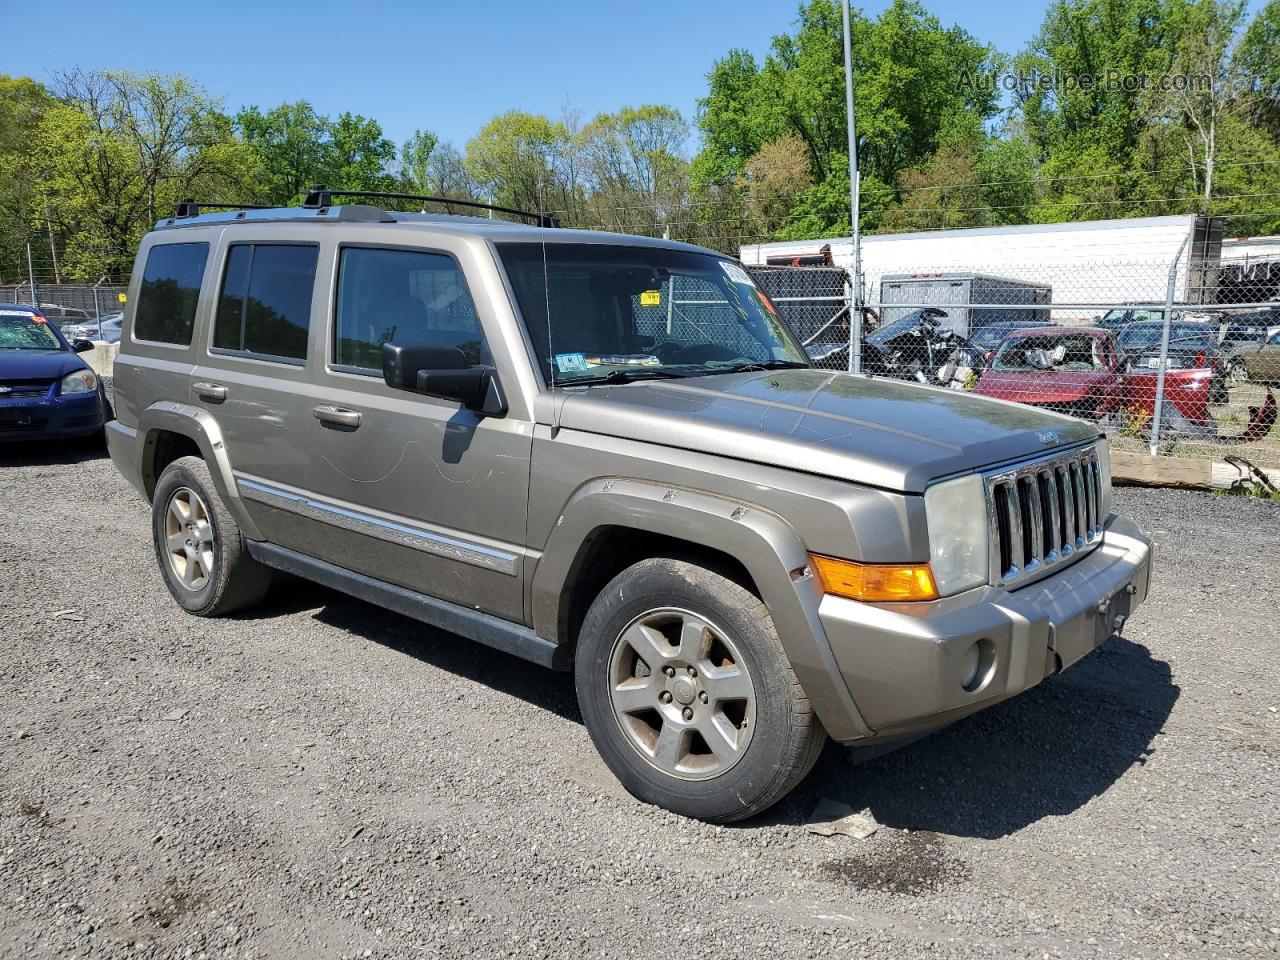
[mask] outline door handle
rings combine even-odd
[[[314,408],[314,414],[322,423],[351,429],[357,429],[361,422],[361,412],[331,405],[320,405]]]
[[[193,390],[197,396],[209,402],[218,403],[225,401],[227,394],[227,390],[225,386],[218,384],[207,382],[197,382],[192,385]]]

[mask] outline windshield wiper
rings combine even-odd
[[[760,362],[751,362],[720,368],[705,370],[703,374],[733,373],[785,369],[808,368],[809,364],[799,361],[772,360]]]
[[[680,378],[688,375],[682,373],[666,370],[649,369],[645,370],[625,370],[615,369],[601,377],[581,377],[570,379],[555,379],[556,386],[611,384],[622,384],[645,379],[657,379]]]

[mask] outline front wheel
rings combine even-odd
[[[1249,374],[1247,366],[1243,361],[1237,360],[1231,362],[1229,369],[1229,377],[1231,381],[1238,383],[1243,383],[1249,381]]]
[[[791,790],[810,771],[825,741],[825,733],[788,662],[767,608],[757,596],[723,575],[696,564],[672,558],[652,558],[629,567],[606,586],[589,609],[578,640],[575,665],[578,699],[591,738],[610,769],[636,798],[683,815],[713,822],[731,822],[763,811]]]

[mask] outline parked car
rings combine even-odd
[[[105,397],[99,378],[77,354],[93,348],[92,343],[81,339],[69,343],[54,324],[30,306],[0,304],[0,441],[68,438],[92,435],[102,430],[104,423]]]
[[[1240,343],[1224,358],[1230,379],[1237,381],[1252,380],[1267,383],[1280,382],[1280,327],[1274,327],[1267,332],[1265,338],[1257,341]]]
[[[738,263],[710,250],[664,240],[554,228],[542,214],[536,226],[343,204],[341,192],[316,189],[302,208],[199,214],[188,203],[141,240],[115,373],[117,419],[107,427],[112,459],[149,502],[158,571],[178,605],[196,616],[223,616],[263,598],[274,570],[286,570],[547,667],[573,671],[584,722],[604,761],[634,796],[685,815],[722,823],[755,814],[787,794],[816,762],[825,739],[887,748],[1008,698],[1069,667],[1119,629],[1147,594],[1151,545],[1134,524],[1112,514],[1108,444],[1094,424],[933,387],[814,369],[769,300]],[[667,311],[674,286],[700,310]]]
[[[1156,307],[1126,306],[1110,310],[1101,316],[1093,319],[1093,325],[1116,331],[1135,322],[1148,321],[1156,321],[1163,322],[1164,316],[1164,308]],[[1172,319],[1176,321],[1180,316],[1180,311],[1175,311]]]
[[[1104,328],[1084,327],[1041,326],[1016,330],[1004,338],[982,374],[973,391],[978,394],[1047,408],[1071,415],[1095,419],[1097,411],[1120,375],[1121,356],[1112,333]]]
[[[1202,322],[1171,322],[1168,342],[1167,371],[1208,370],[1209,403],[1225,404],[1229,398],[1227,384],[1228,369],[1221,351],[1214,339],[1214,329]],[[1134,372],[1159,369],[1163,338],[1164,321],[1138,321],[1121,328],[1117,336],[1117,344]]]
[[[1119,350],[1112,332],[1099,327],[1044,327],[1013,332],[1003,341],[974,388],[974,393],[1049,409],[1110,424],[1119,417],[1137,418],[1145,426],[1154,414],[1158,370],[1134,366]],[[1162,413],[1162,431],[1167,435],[1202,439],[1217,438],[1217,428],[1208,408],[1212,372],[1205,368],[1166,370],[1165,395],[1167,403]]]
[[[85,322],[91,319],[92,315],[86,310],[49,303],[41,303],[37,311],[49,321],[60,328]]]
[[[62,327],[63,335],[70,340],[78,338],[113,343],[118,342],[120,338],[123,314],[118,312],[85,322]]]

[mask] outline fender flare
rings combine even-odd
[[[255,540],[264,540],[238,492],[221,430],[213,416],[197,406],[171,401],[159,401],[144,410],[139,418],[137,432],[139,439],[140,473],[149,500],[157,477],[150,477],[146,468],[157,439],[162,432],[172,432],[189,438],[196,444],[208,466],[218,493],[246,537]]]
[[[745,567],[772,616],[791,666],[828,732],[838,740],[860,739],[873,733],[862,718],[843,679],[817,611],[824,592],[809,567],[809,556],[799,536],[782,518],[754,505],[662,484],[626,478],[600,478],[581,486],[564,506],[535,570],[532,583],[532,618],[536,634],[553,642],[565,642],[561,628],[566,619],[570,581],[582,546],[602,527],[621,527],[656,533],[721,551],[737,559]]]

